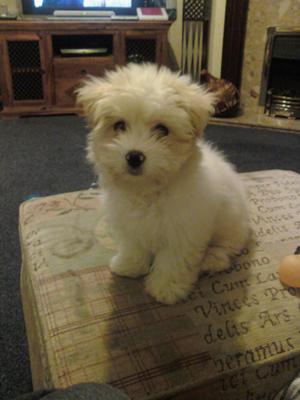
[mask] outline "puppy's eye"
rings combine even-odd
[[[114,125],[114,127],[113,125],[115,131],[125,131],[126,129],[126,125],[125,121],[121,120],[117,121]]]
[[[169,130],[165,125],[161,124],[157,124],[154,128],[154,130],[158,132],[161,136],[167,136],[169,134]]]

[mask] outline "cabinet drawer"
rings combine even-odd
[[[55,101],[56,105],[66,107],[75,107],[76,103],[76,99],[75,90],[79,87],[80,81],[80,79],[63,79],[59,80],[55,80]]]
[[[54,73],[55,79],[65,79],[72,78],[79,79],[84,77],[89,74],[92,75],[99,76],[103,75],[106,69],[112,69],[114,64],[107,62],[109,63],[98,62],[100,63],[90,62],[79,62],[79,64],[75,61],[71,63],[69,62],[54,63]]]
[[[81,81],[89,75],[97,76],[101,76],[104,74],[105,70],[114,68],[113,64],[107,63],[109,64],[100,63],[102,64],[89,63],[87,62],[85,63],[82,62],[78,64],[74,63],[58,63],[54,65],[54,74],[55,96],[55,101],[57,105],[67,107],[74,107],[76,100],[75,90],[79,87]]]

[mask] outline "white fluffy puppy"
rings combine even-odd
[[[172,304],[186,297],[197,280],[200,271],[220,271],[230,267],[230,259],[242,249],[249,235],[249,225],[244,188],[238,175],[230,164],[216,151],[200,139],[212,109],[213,95],[190,81],[189,77],[176,75],[164,67],[159,68],[151,64],[139,65],[132,64],[107,73],[103,79],[91,77],[78,91],[78,99],[84,110],[92,129],[88,142],[88,156],[101,180],[105,211],[114,236],[118,244],[118,253],[110,262],[111,271],[121,276],[134,277],[148,274],[145,280],[146,290],[157,300],[163,303]]]

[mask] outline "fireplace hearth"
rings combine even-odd
[[[265,57],[262,76],[260,99],[260,104],[264,107],[264,111],[268,116],[295,119],[300,119],[300,28],[284,28],[272,27],[267,29],[267,41],[265,51]]]

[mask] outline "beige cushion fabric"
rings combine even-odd
[[[30,200],[22,204],[20,210],[20,232],[23,264],[21,285],[31,360],[34,387],[64,387],[75,383],[91,381],[109,383],[124,391],[133,399],[150,399],[170,395],[177,399],[268,399],[296,374],[300,364],[299,303],[300,289],[283,287],[278,280],[276,270],[281,257],[294,251],[300,243],[300,175],[292,172],[276,170],[242,174],[249,191],[253,242],[235,262],[229,271],[211,276],[202,277],[187,300],[175,306],[165,306],[158,303],[145,293],[142,279],[130,279],[117,277],[111,274],[107,264],[115,249],[102,215],[98,191],[90,190]]]

